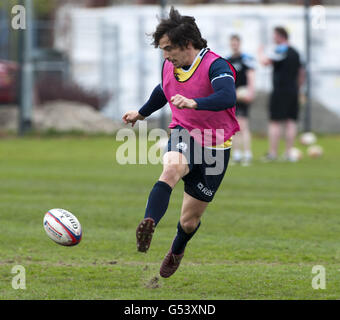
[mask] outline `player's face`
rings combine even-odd
[[[285,40],[285,38],[283,37],[278,33],[274,31],[273,38],[275,44],[280,44],[284,42]]]
[[[231,38],[230,45],[231,49],[233,53],[237,53],[240,52],[240,41],[237,39],[233,38],[232,40]]]
[[[162,50],[164,59],[165,59],[169,61],[177,68],[192,64],[191,63],[190,58],[188,54],[188,49],[185,48],[183,49],[177,46],[172,45],[170,40],[167,35],[165,35],[160,39],[159,44],[159,48]]]

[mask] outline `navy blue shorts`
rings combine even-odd
[[[179,126],[175,127],[177,128],[172,129],[170,137],[168,142],[167,151],[176,151],[182,153],[185,157],[188,163],[189,169],[189,173],[182,178],[184,182],[184,191],[196,199],[207,202],[211,202],[213,199],[222,181],[228,166],[230,154],[230,149],[224,149],[204,148],[193,139],[187,130]]]

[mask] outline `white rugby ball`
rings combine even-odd
[[[300,137],[300,142],[304,145],[311,145],[315,143],[316,143],[317,139],[315,134],[311,132],[307,132],[303,133]]]
[[[322,156],[323,154],[323,148],[321,146],[317,145],[311,145],[313,146],[309,146],[307,150],[307,154],[312,158],[317,158]]]
[[[47,212],[46,213],[43,220],[43,225],[48,237],[57,243],[61,245],[68,246],[73,246],[77,244],[81,241],[82,235],[82,230],[81,225],[77,218],[73,214],[66,210],[57,208],[58,209],[52,209]]]
[[[292,149],[291,147],[290,153],[289,155],[292,162],[296,162],[302,159],[303,158],[303,154],[301,150],[295,147],[293,147]]]

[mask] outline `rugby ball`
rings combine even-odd
[[[322,156],[323,152],[323,148],[321,146],[317,145],[313,145],[308,147],[307,152],[308,156],[312,158],[317,158]]]
[[[315,143],[317,139],[316,140],[316,135],[314,133],[310,132],[307,132],[303,133],[300,137],[300,142],[304,145],[311,145]]]
[[[303,158],[303,154],[301,150],[297,148],[294,147],[290,150],[289,157],[292,162],[296,162],[302,159]]]
[[[64,246],[72,246],[76,245],[81,241],[82,235],[82,230],[81,225],[76,217],[70,212],[66,210],[57,208],[58,209],[52,209],[47,212],[46,213],[43,220],[43,225],[48,237],[57,243]]]

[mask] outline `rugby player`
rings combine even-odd
[[[233,144],[232,159],[234,163],[241,163],[246,166],[250,164],[253,157],[251,149],[251,135],[249,127],[249,108],[255,97],[255,65],[253,57],[241,51],[241,38],[235,34],[230,37],[230,46],[232,51],[232,55],[226,59],[233,65],[237,72],[236,89],[244,87],[247,89],[245,97],[237,97],[236,108],[236,116],[241,128],[240,132],[236,134],[233,140]]]
[[[290,154],[293,147],[297,133],[297,124],[299,113],[299,91],[303,84],[305,79],[305,71],[301,62],[299,54],[289,43],[289,34],[285,28],[279,26],[274,28],[273,38],[275,45],[274,51],[266,55],[262,47],[260,47],[259,54],[259,58],[261,63],[266,66],[273,65],[273,90],[270,96],[269,105],[269,118],[270,120],[268,129],[269,143],[269,150],[264,159],[265,162],[276,160],[278,156],[278,149],[281,136],[281,127],[284,126],[285,132],[285,152],[283,159],[294,163],[297,159]]]
[[[155,87],[149,99],[140,109],[126,112],[123,117],[124,123],[129,123],[133,125],[139,120],[143,120],[157,110],[169,103],[172,113],[172,119],[169,126],[171,132],[166,152],[163,157],[163,171],[149,194],[144,217],[136,229],[137,251],[146,252],[149,248],[155,228],[167,210],[172,190],[181,179],[184,181],[184,192],[181,213],[177,228],[177,233],[160,267],[160,275],[165,278],[169,277],[177,270],[183,257],[187,243],[194,235],[200,226],[202,216],[208,205],[213,199],[221,183],[228,165],[232,136],[240,129],[235,114],[236,95],[235,90],[235,70],[229,62],[213,52],[207,46],[207,41],[203,39],[194,17],[180,15],[178,11],[172,7],[168,18],[161,19],[153,35],[153,45],[162,50],[164,60],[161,83]],[[195,161],[195,155],[201,153],[202,161]],[[216,172],[207,175],[208,169],[219,168]],[[211,159],[216,159],[213,165]]]

